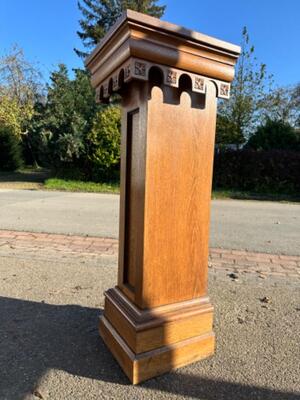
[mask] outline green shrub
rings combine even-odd
[[[234,151],[231,150],[221,151],[215,155],[214,170],[214,188],[233,189],[243,191],[266,192],[293,194],[300,194],[300,152],[295,151],[281,150],[257,151],[246,149]]]
[[[21,167],[23,163],[22,156],[22,151],[19,140],[14,133],[12,128],[4,125],[0,125],[0,170],[7,171],[13,171]]]
[[[247,144],[247,147],[257,150],[274,150],[272,149],[281,150],[300,150],[300,136],[294,128],[289,124],[279,120],[268,120],[265,124],[259,127],[255,133],[249,140]]]
[[[120,108],[116,106],[107,106],[96,114],[91,132],[87,135],[88,149],[88,160],[90,165],[91,179],[95,181],[112,181],[118,179],[119,175],[120,159],[120,140],[121,118]]]

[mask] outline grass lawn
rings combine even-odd
[[[119,185],[117,184],[86,182],[73,180],[69,180],[54,178],[50,178],[45,181],[44,185],[44,189],[51,190],[60,190],[74,192],[86,192],[115,193],[119,193]]]
[[[250,200],[271,201],[282,202],[300,202],[300,194],[292,194],[270,193],[262,193],[242,191],[232,190],[226,190],[216,189],[218,190],[213,190],[212,195],[212,199],[227,199]]]
[[[50,170],[42,169],[27,168],[14,172],[0,172],[0,188],[9,189],[45,190],[51,190],[77,192],[108,193],[119,193],[119,185],[116,183],[103,183],[87,182],[76,180],[58,178],[54,178]],[[212,194],[212,199],[229,199],[252,200],[287,202],[300,202],[300,194],[260,193],[247,192],[234,190],[214,190]]]
[[[36,190],[52,190],[76,192],[88,192],[111,193],[119,193],[119,185],[117,184],[86,182],[75,180],[53,178],[50,170],[30,168],[25,168],[14,172],[8,172],[0,171],[0,189]]]
[[[55,190],[78,191],[86,192],[119,193],[119,184],[98,183],[59,179],[55,178],[52,178],[45,181],[44,188],[48,190]],[[229,199],[252,200],[270,201],[287,202],[300,202],[300,195],[279,194],[271,193],[259,193],[245,192],[233,190],[214,190],[212,193],[212,199]]]

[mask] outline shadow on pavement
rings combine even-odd
[[[146,388],[159,390],[184,396],[182,398],[190,397],[194,399],[209,400],[300,400],[300,394],[283,392],[265,388],[245,385],[237,383],[209,379],[198,376],[194,376],[183,374],[178,370],[172,374],[172,378],[169,380],[164,379],[164,382],[160,383],[158,378],[155,380],[151,380],[141,385]]]
[[[54,305],[0,297],[0,399],[23,399],[25,395],[33,392],[37,385],[40,378],[50,369],[59,369],[74,375],[113,382],[127,383],[126,377],[122,377],[121,372],[99,337],[97,327],[99,314],[102,310],[70,305]]]
[[[0,297],[0,399],[23,399],[27,394],[32,393],[37,386],[39,381],[49,369],[61,370],[73,375],[128,386],[129,383],[99,337],[97,327],[97,321],[101,310],[73,305],[54,305],[29,301]],[[246,399],[299,400],[299,395],[233,383],[208,379],[184,374],[179,371],[154,379],[134,388],[134,397],[139,398],[139,391],[159,390],[164,392],[206,400],[241,400]]]

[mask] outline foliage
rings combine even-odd
[[[41,82],[41,75],[35,66],[27,61],[24,56],[23,50],[14,46],[9,54],[0,59],[0,122],[4,124],[12,127],[12,132],[19,138],[26,133],[26,126],[33,116],[34,110],[34,105],[37,99],[41,97],[43,93]]]
[[[12,127],[0,124],[0,170],[7,171],[14,171],[22,166],[22,157],[20,144],[19,140],[14,133]]]
[[[85,147],[82,136],[81,136],[80,132],[76,132],[75,129],[73,133],[65,133],[59,136],[56,142],[56,153],[60,161],[66,163],[71,163],[75,160],[80,158],[81,154],[84,153]]]
[[[286,122],[280,120],[274,121],[268,119],[266,123],[258,128],[254,135],[248,140],[247,146],[253,149],[258,150],[270,150],[274,149],[291,150],[300,150],[300,134],[296,132],[294,128]]]
[[[233,151],[228,150],[219,152],[215,155],[214,170],[214,188],[231,189],[245,191],[283,193],[291,193],[300,195],[300,181],[299,177],[300,165],[300,152],[283,150],[256,151],[249,149]]]
[[[97,107],[95,102],[94,91],[91,86],[89,76],[87,72],[79,69],[75,70],[75,80],[69,80],[68,71],[65,65],[60,64],[58,70],[52,73],[50,78],[51,83],[48,87],[47,99],[45,104],[36,104],[35,109],[35,117],[31,122],[28,145],[30,145],[35,159],[42,165],[50,165],[58,168],[65,164],[76,165],[82,163],[86,153],[86,136],[92,127],[92,123]]]
[[[141,12],[159,18],[164,14],[165,6],[161,6],[157,5],[158,0],[82,0],[78,2],[79,11],[81,11],[83,18],[79,21],[81,29],[77,33],[83,44],[86,49],[90,49],[94,47],[121,15],[124,10],[129,9]],[[76,54],[82,57],[86,57],[88,53],[75,49]]]
[[[245,140],[242,135],[241,135],[237,125],[231,120],[226,116],[220,115],[218,115],[217,122],[216,133],[217,131],[216,138],[216,144],[220,147],[225,146],[231,144],[236,144],[237,146],[243,144]]]
[[[22,131],[22,117],[20,108],[16,100],[9,97],[8,95],[0,94],[0,124],[2,124],[11,127],[12,132],[16,137],[20,138]]]
[[[254,54],[254,46],[249,43],[249,35],[245,26],[242,33],[242,42],[241,46],[242,50],[241,54],[237,63],[235,78],[232,83],[230,100],[221,101],[219,105],[218,127],[223,129],[217,131],[217,142],[221,142],[222,138],[226,137],[226,142],[239,144],[244,142],[246,138],[250,136],[265,110],[266,90],[271,84],[271,77],[267,75],[265,64],[259,64]],[[223,124],[221,118],[228,123],[227,126]],[[225,134],[224,130],[230,129]]]
[[[277,88],[267,95],[266,104],[266,112],[267,118],[274,120],[280,120],[284,122],[289,124],[295,128],[300,127],[300,84],[295,85],[287,87],[281,87]]]
[[[94,120],[93,126],[87,138],[89,143],[89,150],[88,159],[91,165],[91,171],[93,180],[99,181],[104,180],[113,180],[117,178],[119,173],[120,155],[120,139],[121,117],[120,108],[117,106],[109,106],[98,112]]]

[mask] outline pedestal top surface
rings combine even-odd
[[[93,86],[97,88],[106,81],[108,86],[110,79],[114,80],[114,76],[123,69],[126,77],[126,70],[129,60],[135,59],[150,63],[180,70],[229,83],[234,78],[234,66],[240,53],[240,47],[223,41],[158,19],[138,12],[127,10],[107,33],[84,63],[91,72]],[[128,74],[132,72],[128,70]]]
[[[95,58],[98,53],[112,37],[115,33],[118,30],[127,22],[142,25],[151,29],[173,35],[183,39],[200,43],[205,44],[217,49],[221,49],[229,52],[238,57],[240,53],[240,47],[231,43],[201,33],[181,26],[152,17],[151,16],[128,9],[129,10],[124,11],[122,15],[107,33],[103,39],[99,43],[91,54],[87,58],[85,63],[87,65]]]

